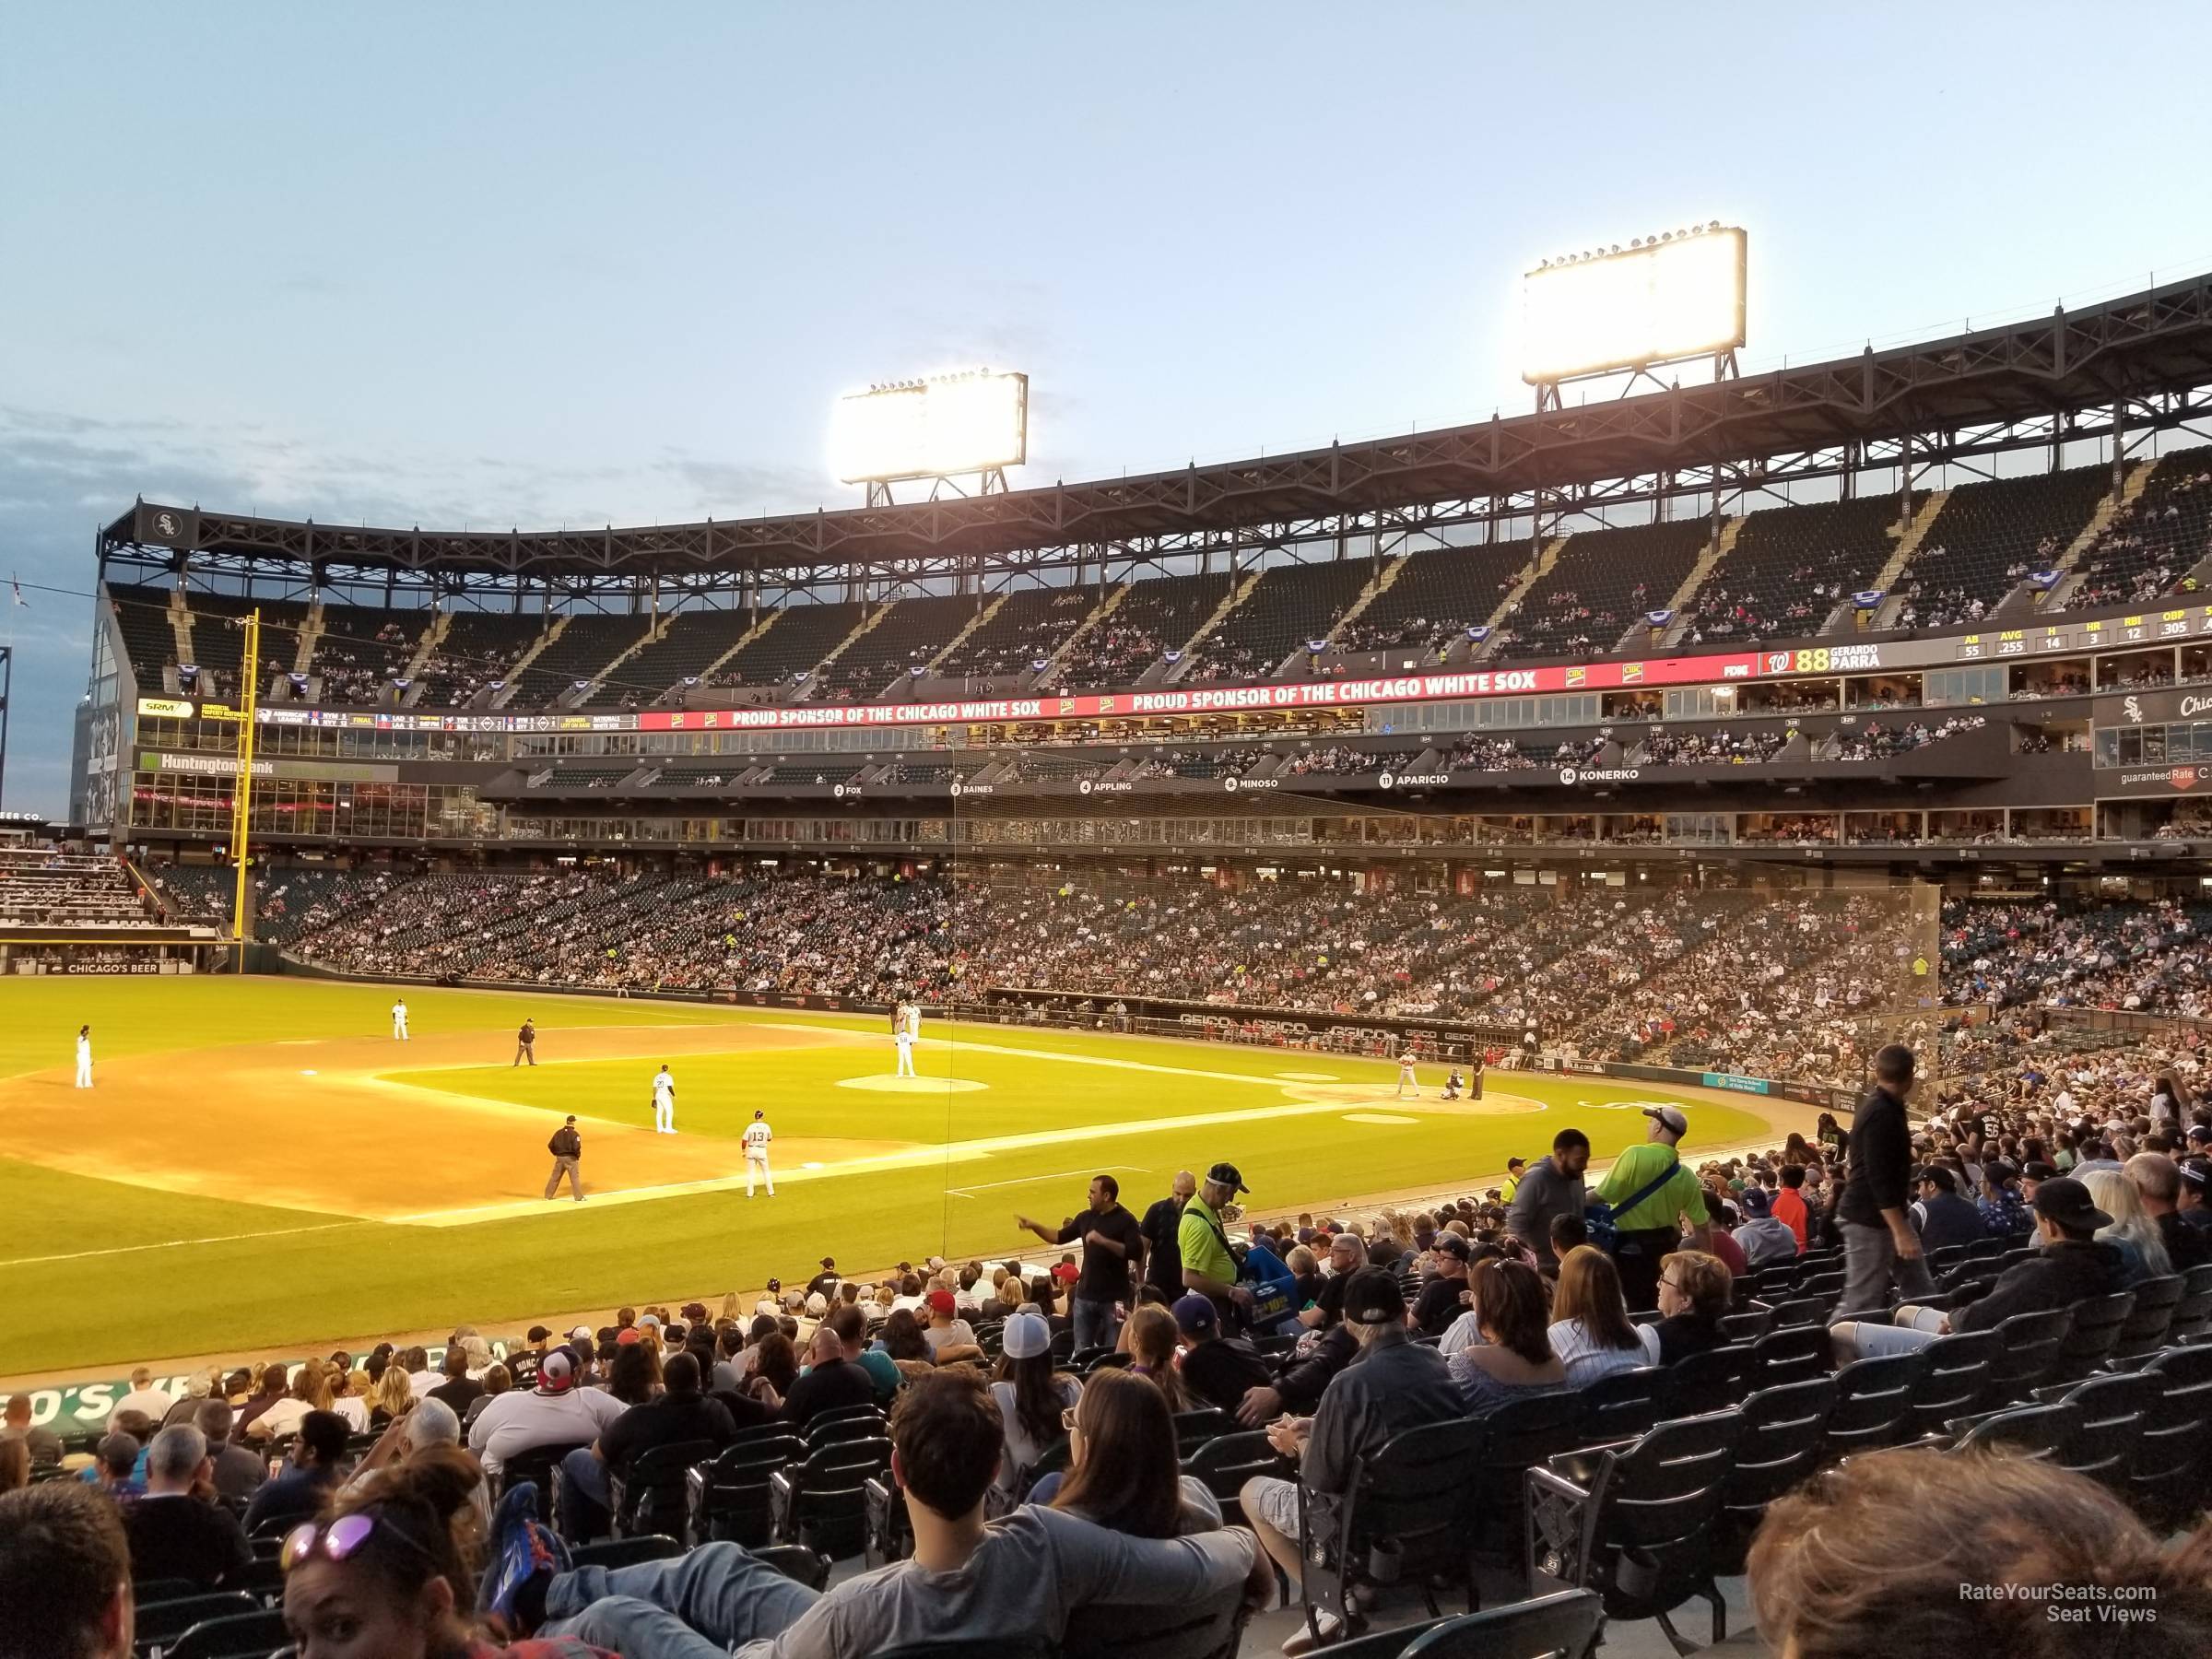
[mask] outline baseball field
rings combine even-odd
[[[1601,1159],[1644,1135],[1639,1102],[1670,1099],[1690,1114],[1688,1149],[1762,1144],[1810,1111],[1647,1086],[1494,1074],[1483,1102],[1442,1102],[1441,1070],[1423,1070],[1419,1100],[1397,1100],[1392,1064],[1171,1040],[925,1021],[914,1079],[898,1079],[887,1019],[543,994],[409,990],[410,1041],[391,1036],[392,987],[288,978],[8,979],[0,994],[0,1379],[195,1355],[282,1352],[469,1321],[488,1328],[629,1300],[682,1300],[806,1278],[824,1253],[860,1272],[925,1255],[1002,1256],[1042,1248],[1013,1224],[1018,1211],[1055,1223],[1079,1206],[1090,1174],[1112,1171],[1139,1214],[1180,1170],[1231,1160],[1243,1171],[1255,1216],[1324,1209],[1358,1196],[1488,1187],[1512,1155],[1540,1156],[1565,1124],[1586,1130]],[[548,1138],[569,1112],[579,1119],[586,1203],[545,1199]],[[747,1199],[738,1136],[759,1109],[772,1125],[775,1195]],[[654,1134],[650,1079],[664,1062],[677,1079],[676,1135]],[[73,1087],[73,1037],[90,1023],[95,1087]],[[516,1028],[526,1014],[537,1020],[536,1066],[513,1065]]]

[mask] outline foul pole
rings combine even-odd
[[[241,677],[241,693],[236,711],[239,727],[231,844],[236,863],[233,928],[237,971],[243,973],[252,931],[250,840],[253,755],[256,727],[260,613],[257,606],[243,620],[244,638]]]

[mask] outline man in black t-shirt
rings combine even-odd
[[[1171,1304],[1183,1294],[1182,1268],[1178,1238],[1182,1209],[1196,1191],[1195,1176],[1186,1170],[1174,1176],[1171,1194],[1149,1206],[1141,1227],[1147,1247],[1144,1282]]]
[[[148,1452],[146,1495],[123,1512],[134,1579],[143,1583],[159,1580],[185,1580],[203,1592],[219,1589],[229,1577],[252,1566],[253,1551],[238,1518],[229,1510],[195,1495],[194,1484],[212,1478],[206,1438],[194,1425],[178,1424],[163,1429],[154,1439]]]
[[[810,1297],[816,1294],[830,1295],[841,1281],[833,1257],[825,1257],[820,1260],[820,1269],[806,1284],[806,1294]]]
[[[1467,1240],[1448,1230],[1436,1238],[1430,1251],[1434,1272],[1422,1286],[1413,1308],[1413,1323],[1424,1335],[1441,1336],[1465,1309],[1463,1298],[1467,1288],[1472,1249]]]
[[[1136,1274],[1142,1267],[1146,1244],[1145,1231],[1132,1213],[1120,1204],[1118,1182],[1112,1175],[1100,1174],[1088,1185],[1088,1208],[1055,1230],[1025,1217],[1017,1217],[1018,1225],[1050,1244],[1083,1241],[1082,1261],[1071,1306],[1074,1350],[1112,1347],[1119,1331],[1118,1304],[1134,1304]]]
[[[1342,1231],[1331,1237],[1329,1248],[1329,1274],[1324,1278],[1312,1307],[1300,1312],[1300,1323],[1309,1329],[1328,1330],[1340,1322],[1343,1294],[1349,1277],[1366,1263],[1364,1247],[1357,1235]]]
[[[1180,1299],[1173,1307],[1182,1351],[1180,1373],[1183,1386],[1197,1402],[1234,1413],[1253,1389],[1270,1386],[1274,1376],[1265,1361],[1245,1338],[1221,1335],[1218,1312],[1208,1298],[1194,1292]]]
[[[571,1502],[565,1507],[572,1534],[593,1535],[611,1504],[611,1478],[626,1476],[639,1455],[660,1446],[706,1441],[720,1448],[735,1437],[735,1427],[723,1403],[702,1395],[700,1371],[695,1356],[680,1351],[665,1361],[662,1395],[633,1406],[606,1425],[594,1444],[568,1453],[559,1469],[572,1500],[579,1495],[590,1500],[588,1508]]]
[[[865,1335],[865,1320],[856,1308],[839,1308],[817,1329],[811,1345],[809,1368],[794,1381],[783,1405],[784,1418],[802,1431],[818,1412],[877,1403],[874,1378],[849,1353],[845,1332],[852,1332],[855,1348]]]

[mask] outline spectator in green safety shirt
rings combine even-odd
[[[1253,1296],[1250,1289],[1238,1284],[1239,1268],[1218,1213],[1238,1194],[1249,1192],[1235,1166],[1220,1162],[1209,1169],[1197,1194],[1184,1206],[1177,1234],[1184,1287],[1212,1300],[1225,1323],[1241,1329]]]
[[[1616,1239],[1613,1253],[1630,1312],[1655,1311],[1661,1260],[1684,1241],[1678,1220],[1688,1219],[1693,1248],[1705,1249],[1709,1224],[1702,1188],[1692,1171],[1682,1165],[1675,1148],[1689,1125],[1684,1113],[1671,1104],[1644,1107],[1649,1124],[1647,1142],[1625,1150],[1594,1189],[1594,1196],[1615,1208]]]

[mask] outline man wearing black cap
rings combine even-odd
[[[1932,1299],[1936,1292],[1907,1210],[1913,1163],[1905,1101],[1914,1084],[1915,1062],[1910,1048],[1891,1043],[1875,1057],[1876,1085],[1856,1109],[1849,1135],[1846,1182],[1838,1212],[1846,1247],[1846,1286],[1830,1324],[1879,1314],[1889,1303],[1892,1287],[1905,1299]]]
[[[1918,1185],[1919,1238],[1923,1251],[1930,1253],[1950,1246],[1971,1244],[1987,1236],[1982,1216],[1974,1205],[1958,1194],[1955,1172],[1941,1164],[1933,1164],[1919,1171]]]
[[[1300,1462],[1300,1478],[1296,1482],[1261,1476],[1246,1482],[1240,1494],[1241,1506],[1263,1546],[1294,1584],[1301,1582],[1307,1553],[1327,1548],[1335,1536],[1337,1511],[1359,1461],[1407,1430],[1464,1417],[1465,1406],[1441,1352],[1416,1343],[1406,1323],[1406,1303],[1394,1276],[1386,1269],[1368,1267],[1354,1273],[1345,1297],[1344,1318],[1360,1349],[1359,1359],[1328,1385],[1312,1418],[1279,1418],[1267,1430],[1272,1446]],[[1282,1645],[1285,1654],[1300,1655],[1343,1634],[1340,1623],[1330,1615],[1319,1614],[1314,1626],[1302,1628]],[[1299,1487],[1306,1491],[1308,1535],[1300,1535]]]
[[[1250,1289],[1237,1283],[1239,1270],[1218,1212],[1237,1195],[1249,1192],[1235,1166],[1219,1162],[1210,1168],[1199,1191],[1184,1207],[1176,1233],[1184,1287],[1210,1298],[1232,1329],[1240,1325],[1253,1299]]]
[[[2212,1159],[2190,1155],[2178,1163],[2181,1182],[2177,1201],[2177,1212],[2183,1224],[2200,1230],[2212,1238]]]
[[[2033,1204],[2041,1248],[2032,1255],[2008,1268],[1983,1297],[1950,1312],[1906,1305],[1897,1310],[1893,1324],[1865,1318],[1835,1323],[1830,1332],[1839,1362],[1915,1351],[1942,1335],[1992,1329],[2017,1314],[2054,1310],[2122,1289],[2125,1265],[2118,1250],[2094,1236],[2112,1219],[2095,1206],[2085,1184],[2069,1177],[2041,1182]]]
[[[831,1293],[841,1281],[833,1257],[820,1258],[820,1270],[807,1282],[806,1292],[809,1297],[818,1293],[826,1296]]]

